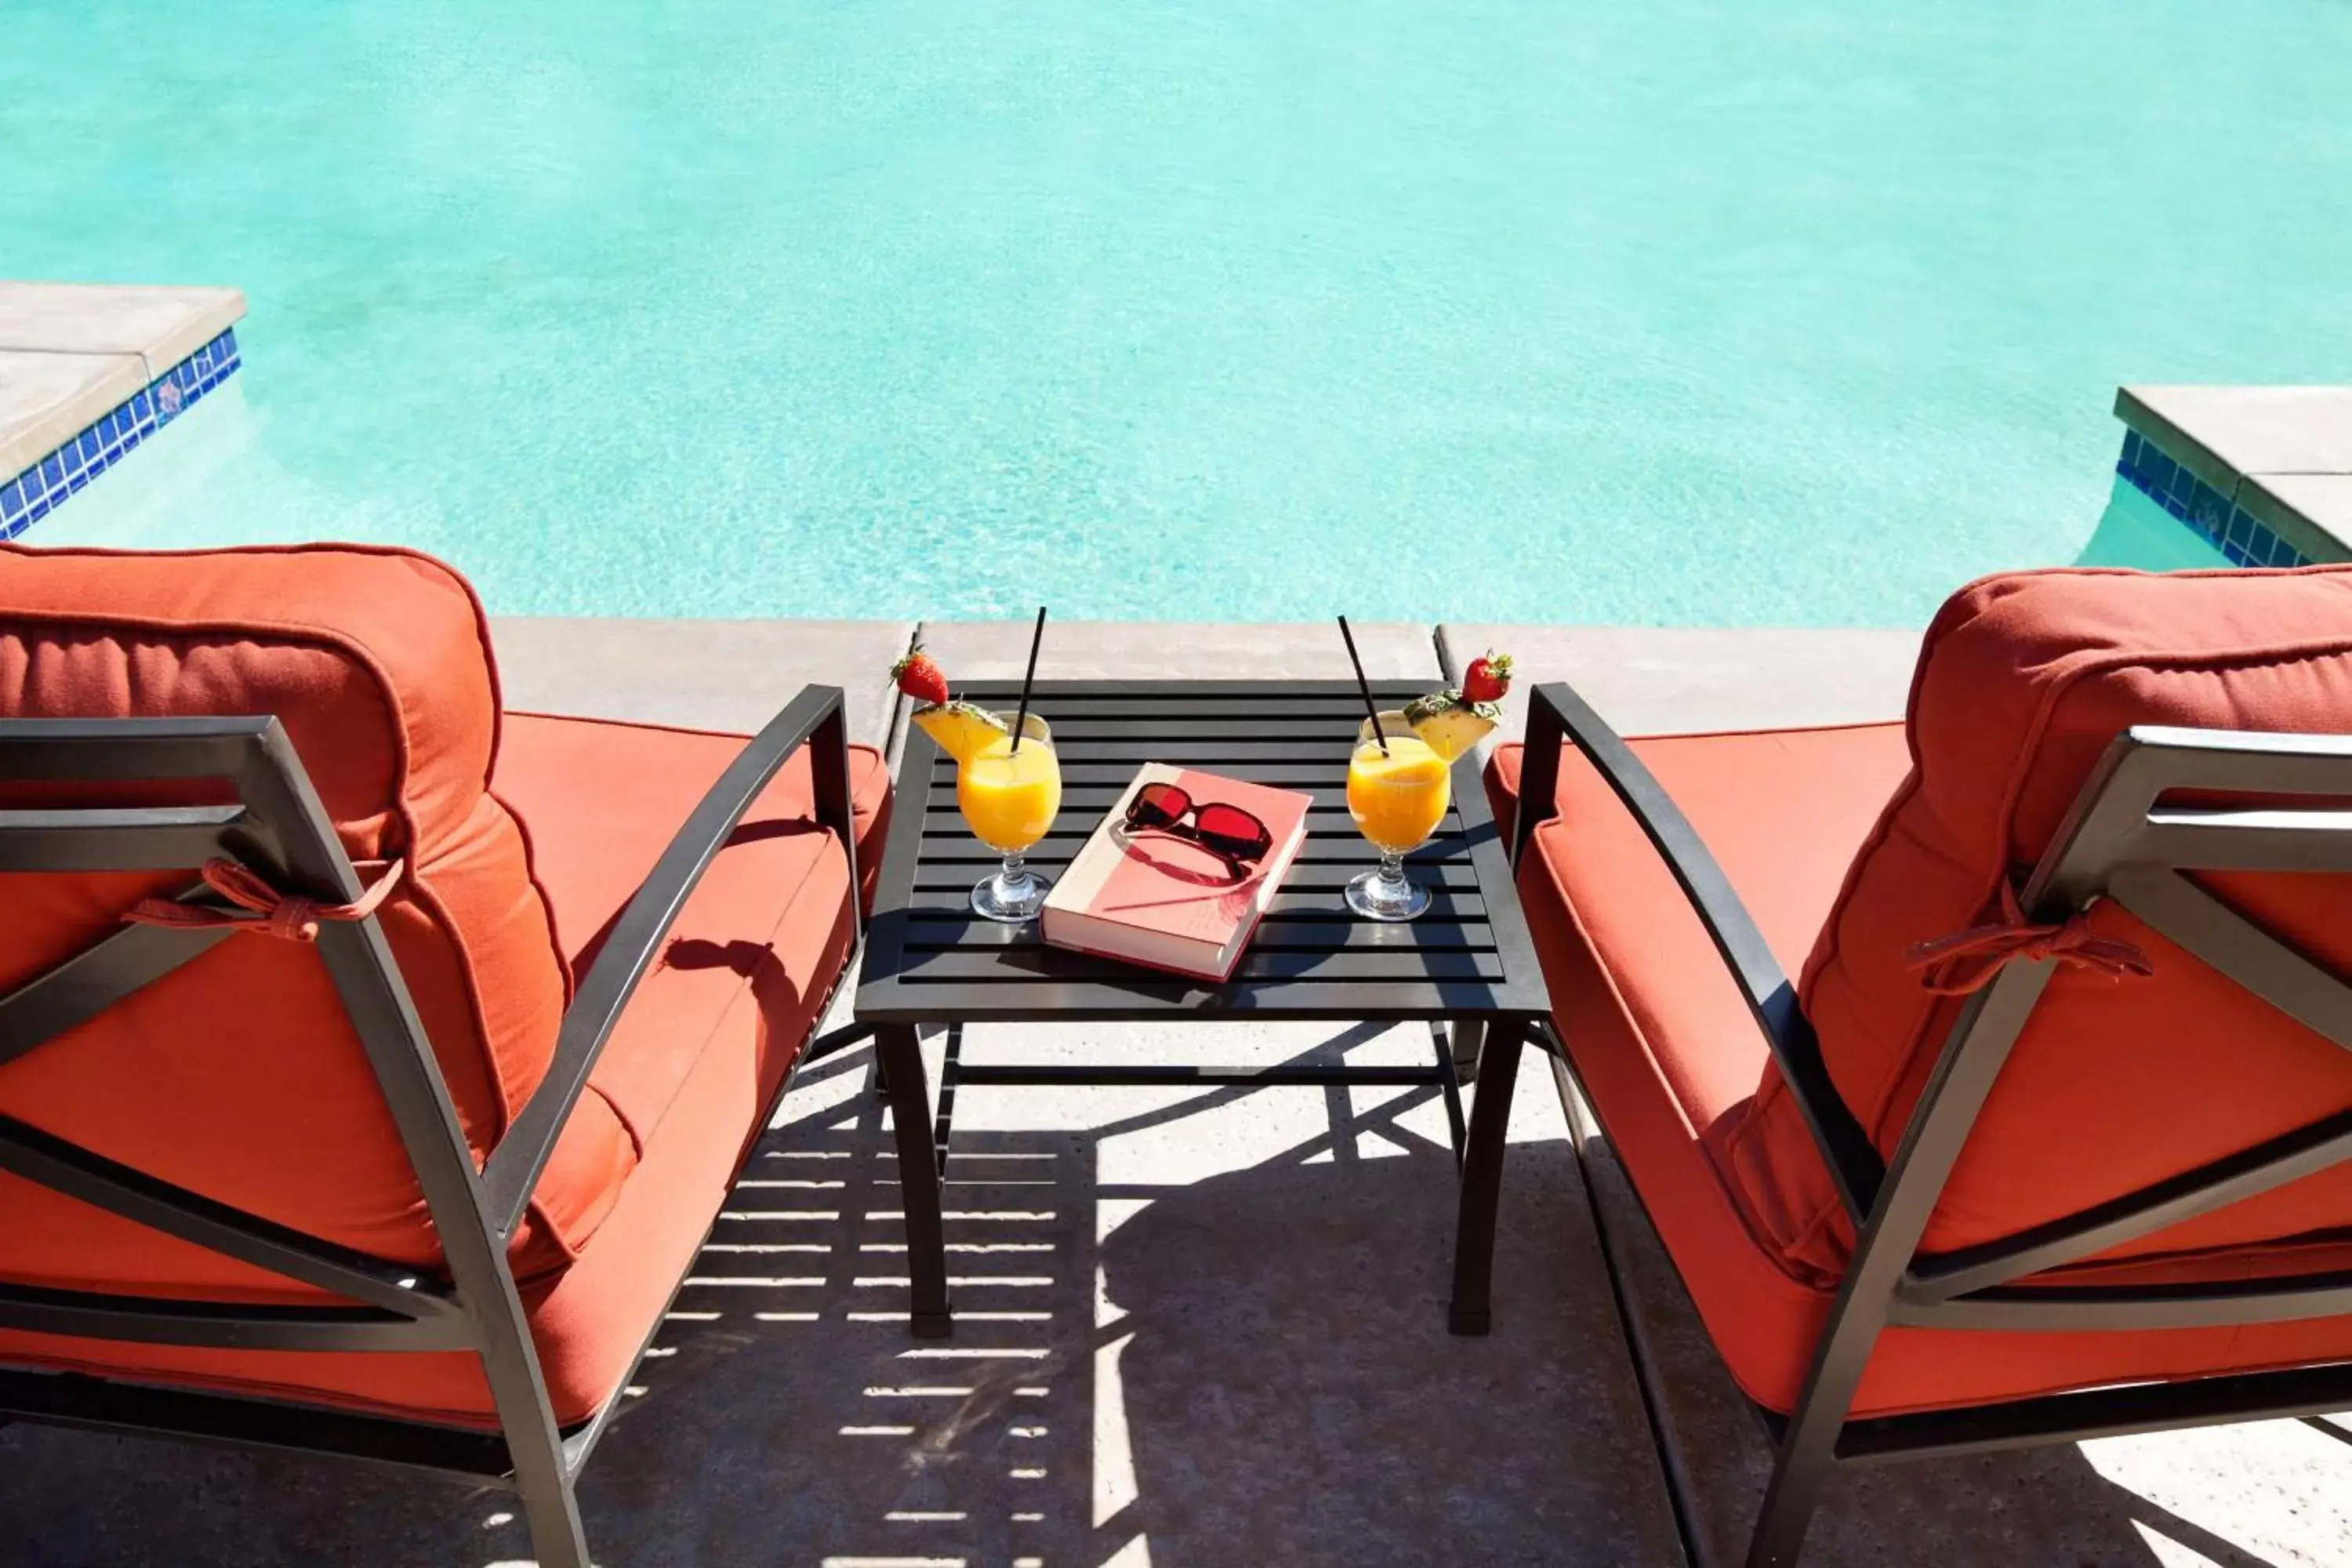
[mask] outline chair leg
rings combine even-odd
[[[1885,1320],[1885,1302],[1874,1295],[1859,1300],[1851,1269],[1783,1436],[1746,1561],[1748,1568],[1790,1568],[1797,1563],[1807,1530],[1827,1480],[1837,1463],[1835,1447]]]
[[[913,1026],[886,1024],[876,1030],[875,1050],[891,1109],[905,1221],[911,1293],[909,1331],[918,1338],[949,1338],[952,1331],[947,1290],[941,1206],[941,1183],[934,1142],[927,1078]]]
[[[562,1473],[525,1482],[518,1465],[517,1486],[538,1568],[593,1568],[575,1495],[569,1477]]]
[[[512,1486],[521,1504],[539,1568],[591,1568],[591,1560],[569,1464],[535,1363],[521,1334],[519,1310],[514,1322],[493,1325],[490,1344],[481,1354],[508,1449]]]
[[[1491,1330],[1491,1281],[1496,1227],[1507,1131],[1525,1027],[1517,1020],[1501,1020],[1490,1025],[1481,1056],[1479,1079],[1461,1177],[1453,1292],[1449,1309],[1449,1331],[1456,1335],[1482,1336]]]
[[[1746,1561],[1747,1568],[1791,1568],[1798,1561],[1808,1529],[1834,1462],[1833,1449],[1838,1423],[1831,1422],[1824,1433],[1802,1435],[1793,1424],[1778,1455]]]

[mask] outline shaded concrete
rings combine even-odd
[[[1497,734],[1513,740],[1524,733],[1527,690],[1544,680],[1568,680],[1622,734],[1683,732],[1873,721],[1902,717],[1920,636],[1916,630],[1558,626],[1447,623],[1437,629],[1448,679],[1457,683],[1465,662],[1490,649],[1512,654],[1517,676]]]
[[[761,726],[805,683],[834,684],[845,689],[852,740],[881,744],[888,732],[893,696],[887,671],[910,643],[912,623],[886,621],[684,620],[493,616],[492,634],[506,704],[510,708],[751,732]]]
[[[1443,1328],[1455,1184],[1433,1091],[966,1089],[958,1100],[947,1226],[960,1325],[951,1342],[914,1342],[903,1332],[904,1253],[888,1138],[862,1048],[820,1064],[793,1093],[697,1266],[633,1399],[589,1467],[583,1499],[600,1561],[607,1565],[965,1563],[1619,1563],[1666,1568],[1681,1560],[1559,1110],[1530,1061],[1520,1089],[1498,1249],[1497,1331],[1489,1339],[1454,1340]],[[313,1563],[487,1566],[529,1556],[510,1498],[329,1466],[23,1427],[0,1431],[0,1510],[22,1568]],[[1183,1031],[973,1030],[966,1055],[1049,1059],[1174,1050],[1194,1059],[1407,1059],[1429,1048],[1427,1033],[1307,1026]]]
[[[2221,1568],[2342,1568],[2352,1563],[2352,1428],[2289,1421],[2259,1423],[1844,1471],[1834,1477],[1806,1542],[1805,1568],[1873,1568],[1891,1563],[2060,1565],[2063,1568],[2177,1568],[2210,1563]],[[1612,1149],[1562,1077],[1559,1093],[1581,1138],[1581,1163],[1630,1313],[1631,1339],[1653,1397],[1667,1463],[1689,1530],[1696,1568],[1738,1568],[1771,1470],[1771,1450],[1765,1432],[1728,1373]]]

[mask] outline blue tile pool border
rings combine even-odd
[[[2160,447],[2154,438],[2127,426],[2116,471],[2218,550],[2235,566],[2305,566],[2313,560],[2243,508],[2205,482]]]
[[[228,329],[160,374],[146,386],[0,485],[0,540],[16,538],[184,412],[242,366],[234,329]]]

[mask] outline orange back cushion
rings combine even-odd
[[[1885,1154],[1894,1152],[1961,1003],[1928,994],[1906,961],[1912,944],[1989,920],[2004,877],[2023,881],[2099,757],[2119,732],[2135,724],[2352,734],[2352,569],[2158,574],[2072,570],[2003,575],[1970,584],[1946,604],[1926,637],[1908,710],[1913,770],[1857,857],[1803,973],[1800,994],[1840,1094]],[[2294,1023],[2116,908],[2101,902],[2089,916],[2094,929],[2140,943],[2156,967],[2152,978],[2119,981],[2065,968],[2054,977],[1990,1098],[1924,1239],[1931,1252],[1991,1240],[2178,1173],[2352,1105],[2352,1055]],[[1774,1069],[1755,1099],[1735,1164],[1753,1216],[1798,1272],[1835,1273],[1853,1240]],[[2126,1245],[2116,1255],[2210,1251],[2352,1224],[2352,1170],[2337,1170]],[[2338,876],[2204,877],[2208,889],[2323,965],[2352,974],[2352,883]]]
[[[405,858],[408,873],[379,915],[478,1162],[545,1071],[569,984],[520,826],[487,787],[499,737],[499,703],[481,608],[466,582],[440,563],[406,552],[345,547],[160,553],[6,549],[0,552],[0,719],[275,714],[304,763],[347,854],[359,862]],[[0,1068],[0,1110],[145,1172],[329,1240],[428,1268],[439,1258],[414,1174],[362,1049],[315,947],[239,933],[75,1030]],[[12,1179],[0,1177],[0,1277],[61,1286],[254,1297],[304,1294],[299,1287]],[[186,869],[152,873],[0,875],[0,994],[103,939],[136,899],[187,888]],[[556,1169],[597,1173],[535,1212],[520,1262],[551,1267],[601,1214],[627,1161],[614,1151],[572,1149]],[[108,792],[89,786],[0,786],[19,802],[103,804]],[[184,798],[222,798],[219,784],[168,785]]]

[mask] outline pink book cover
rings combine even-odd
[[[1228,978],[1305,839],[1309,795],[1155,763],[1142,767],[1046,897],[1040,932],[1046,942],[1219,983]],[[1158,832],[1128,833],[1124,815],[1137,790],[1150,783],[1173,783],[1199,805],[1225,802],[1249,811],[1266,826],[1274,846],[1261,864],[1244,868],[1238,879],[1229,864],[1194,844]]]

